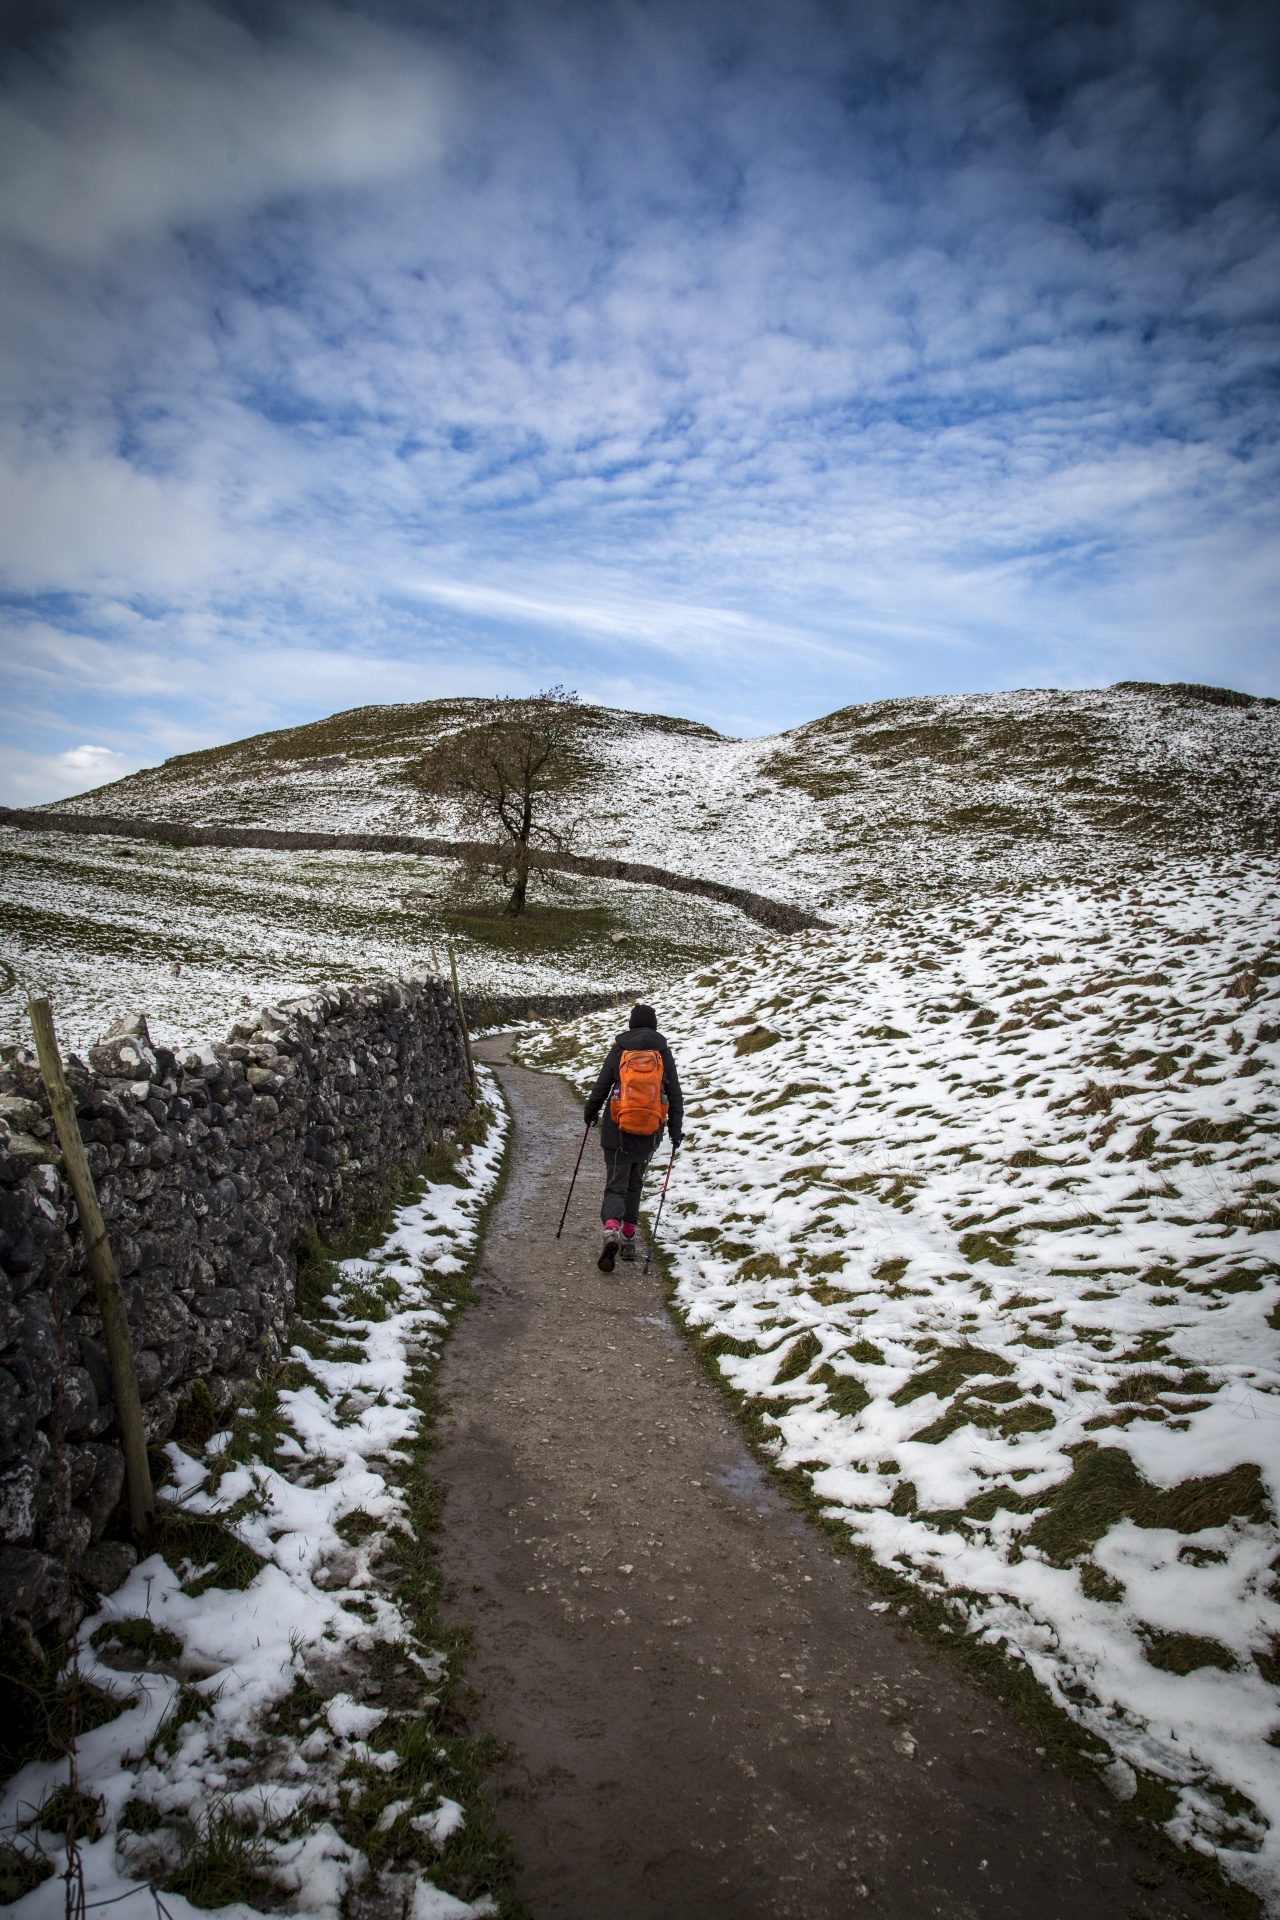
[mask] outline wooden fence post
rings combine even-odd
[[[132,1530],[140,1545],[146,1543],[151,1533],[155,1507],[139,1393],[123,1291],[80,1134],[73,1098],[64,1074],[48,999],[36,998],[28,1006],[41,1071],[62,1150],[66,1172],[80,1216],[81,1227],[107,1347],[123,1451]]]
[[[469,1031],[464,1010],[454,952],[451,943],[447,949],[450,961],[455,1002],[462,1030],[469,1075],[471,1097],[474,1103],[477,1098],[478,1089]]]

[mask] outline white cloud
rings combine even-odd
[[[117,777],[117,769],[128,760],[128,756],[98,745],[85,743],[57,755],[57,764],[73,775],[98,776],[97,783],[104,779]]]
[[[118,455],[84,444],[46,450],[0,449],[0,568],[13,589],[139,594],[192,592],[232,566],[235,555],[216,502],[201,500],[189,486],[142,471]]]
[[[558,630],[571,629],[606,643],[642,642],[662,650],[696,650],[718,654],[737,648],[770,644],[803,650],[815,643],[799,629],[750,617],[736,610],[669,600],[654,592],[621,594],[616,582],[593,580],[594,593],[581,578],[572,587],[550,577],[539,567],[537,583],[518,590],[496,584],[410,576],[405,589],[423,600],[516,627],[533,626]]]
[[[88,742],[62,752],[41,755],[20,750],[7,750],[0,755],[0,804],[18,807],[38,807],[120,778],[136,770],[144,763],[135,756]]]

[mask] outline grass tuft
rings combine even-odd
[[[199,1821],[195,1839],[174,1875],[166,1882],[165,1891],[180,1894],[198,1908],[219,1908],[238,1902],[260,1909],[280,1904],[265,1874],[269,1844],[257,1821],[222,1804],[211,1808]]]
[[[4,1684],[5,1710],[0,1717],[0,1777],[7,1778],[29,1761],[52,1761],[68,1755],[74,1733],[83,1734],[117,1717],[130,1703],[127,1697],[117,1697],[68,1671],[66,1644],[52,1631],[48,1645],[24,1623],[10,1621],[0,1627],[0,1679]]]
[[[734,1053],[740,1056],[753,1054],[778,1043],[783,1038],[780,1034],[760,1025],[756,1025],[738,1037],[734,1044]]]
[[[1013,1371],[1012,1365],[1000,1355],[965,1346],[942,1350],[934,1357],[929,1367],[914,1376],[892,1395],[894,1404],[902,1406],[931,1393],[940,1399],[951,1397],[968,1379],[986,1375],[1007,1375]]]
[[[29,1853],[4,1842],[0,1847],[0,1904],[12,1904],[34,1889],[53,1873],[53,1864],[40,1852]]]
[[[212,1700],[189,1681],[183,1681],[149,1744],[148,1755],[162,1753],[170,1755],[176,1751],[182,1729],[210,1711]]]
[[[241,1592],[251,1584],[265,1563],[255,1552],[236,1537],[224,1522],[211,1516],[189,1514],[173,1506],[162,1506],[157,1513],[155,1532],[158,1549],[174,1571],[182,1573],[185,1568],[198,1570],[184,1582],[183,1591],[194,1597],[213,1586]]]
[[[135,1617],[105,1623],[97,1628],[91,1636],[91,1644],[99,1653],[116,1651],[138,1655],[143,1662],[159,1662],[175,1660],[182,1655],[182,1643],[173,1633],[145,1618]]]
[[[1047,1499],[1036,1497],[1036,1505],[1044,1507],[1026,1535],[1027,1543],[1040,1548],[1053,1565],[1064,1566],[1089,1549],[1120,1519],[1128,1517],[1141,1527],[1191,1533],[1223,1526],[1235,1517],[1261,1522],[1269,1518],[1269,1506],[1259,1470],[1252,1462],[1217,1476],[1189,1480],[1167,1490],[1153,1487],[1141,1477],[1129,1452],[1085,1442],[1071,1450],[1074,1455],[1072,1474],[1051,1491]]]
[[[807,1332],[794,1342],[781,1366],[775,1374],[775,1384],[785,1384],[800,1378],[806,1373],[821,1350],[821,1344],[813,1332]]]
[[[1235,1671],[1238,1663],[1230,1650],[1212,1638],[1183,1633],[1151,1633],[1146,1636],[1146,1658],[1151,1665],[1163,1671],[1183,1676],[1207,1667],[1228,1671]]]
[[[203,1448],[214,1433],[223,1424],[209,1388],[203,1380],[196,1380],[178,1405],[172,1438],[185,1448]]]

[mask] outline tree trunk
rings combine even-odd
[[[527,840],[515,842],[514,878],[511,895],[506,909],[508,916],[517,917],[525,915],[529,868],[529,850]]]

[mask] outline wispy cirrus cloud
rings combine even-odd
[[[1148,677],[1205,678],[1276,690],[1276,523],[1277,25],[1261,5],[1025,9],[993,0],[846,13],[811,4],[501,5],[474,16],[385,5],[269,11],[255,35],[211,5],[101,13],[12,66],[0,99],[0,151],[12,183],[0,229],[0,574],[8,588],[16,711],[55,754],[100,727],[105,746],[216,738],[365,700],[567,683],[751,732],[887,693]],[[39,649],[60,660],[58,633],[93,672],[35,692]]]

